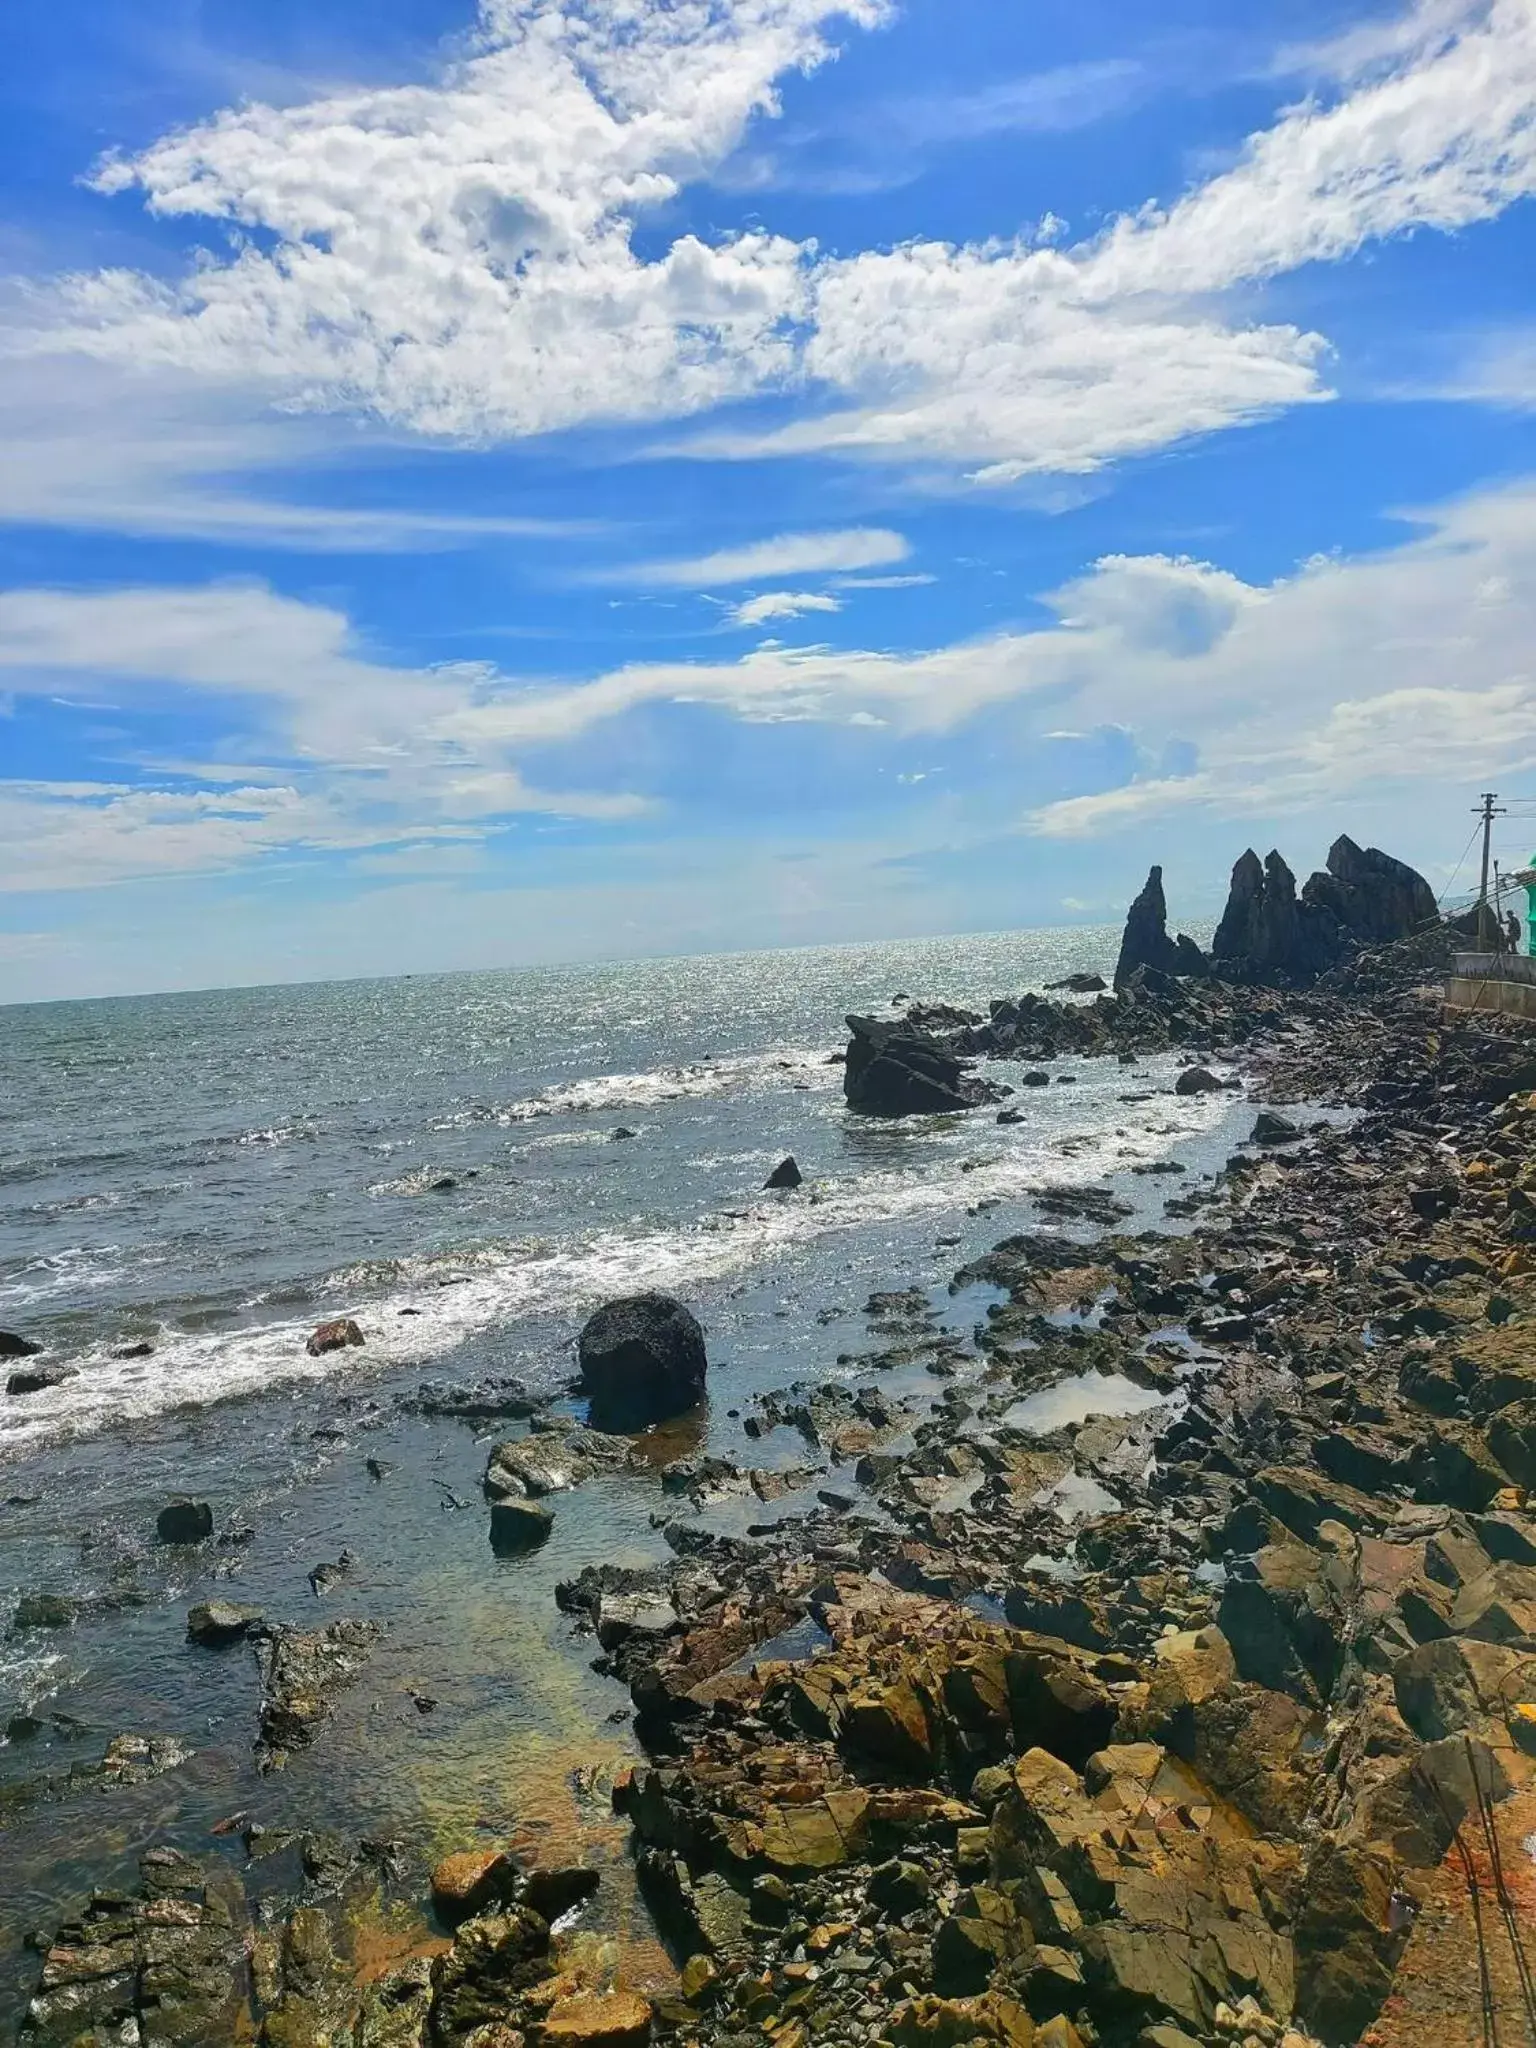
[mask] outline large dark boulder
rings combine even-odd
[[[589,1319],[579,1338],[580,1382],[590,1401],[591,1420],[599,1429],[637,1429],[695,1407],[704,1397],[707,1367],[704,1333],[698,1321],[683,1304],[663,1294],[650,1292],[609,1302]]]
[[[170,1503],[158,1513],[156,1525],[158,1539],[165,1544],[191,1545],[205,1540],[212,1535],[214,1524],[212,1510],[208,1503],[181,1496]]]
[[[1118,990],[1141,968],[1172,976],[1205,973],[1207,964],[1197,944],[1182,934],[1174,941],[1167,933],[1167,913],[1160,866],[1152,866],[1143,889],[1129,909],[1113,983]]]
[[[850,1108],[863,1115],[891,1118],[966,1110],[997,1097],[990,1087],[966,1074],[961,1059],[934,1038],[905,1021],[891,1022],[850,1015],[846,1021],[852,1035],[846,1058],[843,1092]]]
[[[1330,849],[1325,870],[1314,874],[1303,889],[1303,903],[1329,911],[1344,932],[1362,948],[1393,944],[1419,930],[1435,926],[1439,921],[1438,906],[1431,885],[1411,867],[1375,848],[1362,849],[1346,835],[1341,835]]]

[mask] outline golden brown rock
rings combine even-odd
[[[504,1852],[493,1850],[473,1850],[454,1853],[441,1860],[431,1874],[432,1905],[442,1920],[453,1926],[492,1903],[506,1898],[510,1893],[515,1875],[512,1863]]]
[[[538,2035],[545,2048],[640,2048],[650,2037],[652,2014],[649,2002],[638,1993],[621,1987],[602,1992],[577,1992],[561,1998],[551,2006]]]

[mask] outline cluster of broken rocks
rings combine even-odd
[[[1169,1200],[1170,1226],[1126,1235],[1115,1204],[1009,1239],[953,1277],[957,1301],[984,1284],[989,1305],[968,1331],[920,1289],[872,1298],[869,1347],[827,1378],[775,1391],[744,1419],[748,1439],[797,1432],[799,1464],[683,1459],[658,1477],[669,1563],[643,1571],[591,1566],[557,1595],[601,1665],[628,1684],[644,1759],[614,1787],[647,1897],[680,1971],[661,1998],[581,1976],[569,1948],[592,1873],[525,1870],[494,1849],[450,1858],[431,1879],[436,1931],[381,1944],[377,1928],[425,1876],[391,1869],[390,1845],[298,1843],[298,1890],[256,1903],[228,1864],[151,1851],[139,1895],[98,1897],[50,1942],[23,2038],[43,2045],[215,2041],[532,2048],[669,2039],[683,2048],[952,2048],[972,2040],[1021,2048],[1454,2042],[1536,2027],[1521,1931],[1536,1900],[1527,1836],[1536,1833],[1536,1043],[1503,1020],[1449,1020],[1420,992],[1422,936],[1408,932],[1301,993],[1138,967],[1114,998],[1012,1006],[1031,1056],[1175,1046],[1216,1067],[1238,1058],[1271,1104],[1211,1187]],[[634,1454],[625,1434],[512,1402],[529,1428],[491,1451],[485,1490],[516,1541],[540,1540],[559,1492]],[[309,1645],[265,1646],[269,1699],[296,1701],[295,1742],[314,1739],[301,1705],[326,1693]],[[998,1022],[926,1011],[899,1025],[964,1070]],[[802,1507],[728,1535],[700,1512],[731,1493]],[[1031,1401],[1070,1386],[1078,1419],[1043,1433]],[[671,1352],[685,1381],[703,1359],[680,1319]],[[633,1335],[621,1316],[593,1352],[617,1359]],[[495,1390],[466,1391],[464,1414],[495,1412]]]

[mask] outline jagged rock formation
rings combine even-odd
[[[1151,867],[1146,885],[1130,907],[1114,978],[1114,987],[1119,991],[1137,970],[1146,966],[1162,973],[1175,975],[1200,974],[1208,970],[1205,959],[1196,943],[1181,933],[1175,941],[1169,938],[1166,927],[1167,913],[1160,866]]]
[[[1262,864],[1250,848],[1234,866],[1227,905],[1211,946],[1215,971],[1223,980],[1309,982],[1338,961],[1347,949],[1339,922],[1333,912],[1298,896],[1294,875],[1278,851],[1272,851]]]
[[[1141,968],[1172,975],[1212,974],[1225,982],[1283,987],[1308,986],[1365,950],[1393,945],[1439,925],[1439,915],[1432,889],[1414,869],[1375,848],[1363,849],[1344,834],[1331,847],[1325,868],[1313,874],[1299,893],[1293,872],[1277,850],[1262,861],[1252,848],[1245,851],[1234,866],[1225,910],[1213,940],[1209,959],[1183,934],[1175,942],[1168,938],[1161,868],[1155,867],[1129,912],[1114,984],[1120,990]]]

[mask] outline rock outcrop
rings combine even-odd
[[[963,1111],[997,1098],[992,1088],[966,1074],[961,1057],[909,1020],[891,1022],[851,1015],[846,1020],[852,1035],[846,1058],[844,1090],[849,1107],[859,1114],[885,1118]]]
[[[1363,849],[1345,835],[1330,848],[1326,868],[1313,874],[1298,895],[1293,873],[1278,852],[1272,851],[1262,863],[1250,848],[1235,865],[1226,909],[1212,944],[1213,971],[1223,979],[1305,987],[1363,950],[1393,945],[1436,924],[1439,916],[1432,889],[1414,869],[1375,848]]]
[[[608,1303],[591,1317],[579,1335],[580,1382],[589,1399],[592,1424],[603,1430],[639,1429],[697,1406],[704,1396],[708,1360],[702,1327],[688,1309],[674,1298],[652,1291]]]
[[[1137,976],[1212,976],[1227,983],[1285,988],[1308,987],[1364,952],[1396,945],[1441,925],[1432,889],[1414,869],[1375,848],[1363,849],[1344,834],[1331,847],[1325,869],[1314,873],[1300,891],[1287,861],[1274,849],[1261,861],[1254,849],[1245,850],[1233,868],[1225,910],[1214,935],[1209,958],[1187,936],[1169,939],[1161,868],[1154,866],[1128,914],[1115,980],[1116,991],[1129,987]]]
[[[1169,938],[1161,866],[1153,865],[1143,889],[1130,906],[1114,978],[1115,989],[1121,989],[1139,969],[1147,968],[1170,976],[1205,972],[1205,958],[1193,941],[1182,934],[1175,940]]]

